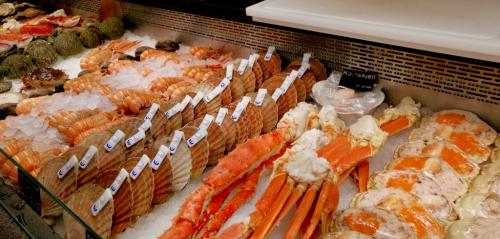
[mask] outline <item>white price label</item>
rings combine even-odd
[[[306,63],[302,65],[301,66],[298,71],[298,77],[301,78],[309,68],[310,66],[310,64],[308,63]]]
[[[219,87],[221,92],[227,88],[227,86],[231,83],[230,79],[226,78],[225,78],[219,83],[218,87]]]
[[[279,98],[285,91],[281,88],[277,88],[272,95],[272,99],[276,102]]]
[[[255,98],[254,104],[258,106],[261,106],[263,104],[265,97],[267,94],[267,89],[263,88],[262,88],[260,89],[259,89]]]
[[[224,78],[231,80],[232,80],[233,74],[234,66],[231,62],[231,64],[228,64],[226,67],[226,77]]]
[[[72,156],[71,156],[69,160],[58,170],[57,175],[59,179],[60,179],[64,178],[66,174],[78,164],[78,160],[76,156],[74,155]]]
[[[256,61],[259,57],[259,54],[255,53],[254,53],[249,56],[248,65],[249,68],[253,68],[253,66]]]
[[[117,176],[109,188],[111,191],[112,195],[115,195],[118,191],[123,183],[128,177],[129,173],[123,168],[122,168]]]
[[[239,66],[237,70],[239,74],[239,75],[243,75],[247,66],[249,62],[247,59],[242,59],[240,62]]]
[[[250,103],[251,98],[247,96],[246,96],[242,98],[242,99],[238,104],[235,109],[231,117],[232,120],[236,122],[240,117],[241,115],[248,105],[249,101]]]
[[[165,113],[165,117],[166,115],[167,119],[169,119],[173,116],[181,111],[181,107],[180,103],[178,103],[175,105],[167,111]]]
[[[286,92],[291,85],[292,85],[295,80],[297,76],[297,71],[293,70],[285,79],[280,88],[281,88]]]
[[[160,107],[160,105],[156,103],[153,103],[150,108],[148,112],[144,118],[144,120],[152,120],[156,114],[158,110]]]
[[[168,149],[171,154],[175,154],[175,153],[180,142],[184,135],[184,132],[182,131],[176,130],[173,136]]]
[[[217,115],[215,119],[215,123],[220,126],[223,122],[225,117],[228,112],[228,109],[223,107],[221,108],[220,108]]]
[[[211,114],[206,114],[203,119],[198,128],[207,129],[208,129],[213,120],[214,120],[214,116],[210,115]]]
[[[215,87],[212,91],[207,94],[204,99],[207,103],[211,101],[219,95],[222,91],[223,90],[219,87]]]
[[[91,212],[93,216],[97,216],[99,213],[105,206],[113,197],[111,190],[108,188],[107,188],[94,204],[91,207]]]
[[[145,166],[149,164],[150,160],[148,156],[147,155],[143,155],[139,161],[130,173],[130,177],[134,180],[138,179],[137,178],[141,173],[145,167]]]
[[[269,46],[264,58],[265,61],[269,61],[271,59],[272,55],[275,50],[275,47],[273,46]]]
[[[146,136],[144,131],[139,130],[137,133],[130,137],[125,141],[125,146],[128,148],[132,147],[134,145],[141,140],[145,138],[145,136]]]
[[[207,134],[207,133],[206,129],[199,129],[192,137],[188,139],[187,143],[189,147],[193,147],[195,145],[204,138]]]
[[[303,65],[307,63],[308,64],[312,54],[310,53],[304,53],[303,56],[302,60],[302,64],[300,65]]]
[[[192,98],[188,95],[186,95],[182,102],[180,104],[180,110],[178,111],[183,111],[186,107],[192,100]]]
[[[145,132],[151,128],[152,124],[153,123],[149,120],[145,120],[139,127],[138,130],[141,131]]]
[[[157,153],[151,162],[150,165],[151,168],[156,171],[160,166],[163,161],[169,152],[169,148],[163,145],[161,145]]]
[[[113,135],[106,143],[104,146],[105,150],[107,151],[111,151],[117,144],[125,135],[125,133],[120,130],[117,130]]]
[[[88,164],[98,151],[98,149],[93,145],[91,145],[88,149],[85,154],[82,158],[79,163],[79,166],[81,169],[85,169]]]
[[[193,108],[196,107],[203,98],[205,96],[203,92],[199,91],[194,97],[191,102],[191,104]]]

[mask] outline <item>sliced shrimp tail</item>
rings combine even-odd
[[[395,119],[381,125],[380,128],[384,131],[388,133],[389,135],[393,135],[403,130],[412,126],[412,124],[408,118],[406,117],[399,117]]]
[[[302,238],[311,238],[314,232],[317,227],[326,204],[331,202],[328,201],[331,188],[333,187],[331,182],[330,181],[326,181],[322,186],[314,211],[311,218],[308,223],[306,223],[308,226]]]
[[[369,164],[368,160],[364,160],[357,165],[355,169],[351,174],[355,180],[357,184],[359,192],[363,192],[367,191],[367,187],[369,178]]]
[[[311,186],[307,191],[304,196],[296,211],[284,237],[282,238],[290,239],[294,239],[298,233],[300,229],[302,224],[307,216],[311,207],[315,200],[317,189],[317,187],[313,186]]]
[[[281,189],[280,192],[272,204],[267,215],[263,220],[261,224],[256,228],[254,233],[251,238],[254,239],[260,239],[265,238],[270,230],[272,225],[274,221],[277,217],[283,207],[290,196],[295,185],[295,182],[291,179],[287,179],[285,183]]]

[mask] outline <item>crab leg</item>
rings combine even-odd
[[[315,230],[318,224],[322,214],[325,208],[325,205],[330,204],[337,204],[334,202],[338,202],[338,197],[337,199],[331,198],[329,197],[330,191],[335,190],[334,188],[333,190],[334,184],[329,180],[322,184],[322,190],[321,190],[313,213],[312,216],[307,224],[308,225],[306,230],[302,238],[310,238]],[[333,201],[328,201],[329,199]]]
[[[307,191],[302,199],[300,204],[299,204],[292,221],[288,228],[288,229],[284,237],[285,238],[294,239],[299,231],[302,224],[307,216],[308,213],[311,207],[315,200],[318,187],[314,185],[312,185]]]
[[[389,135],[393,135],[403,130],[412,126],[412,124],[408,118],[406,117],[399,117],[395,119],[386,123],[382,124],[380,127],[383,131],[387,132]]]
[[[255,192],[255,188],[258,183],[260,175],[264,168],[263,164],[256,169],[252,172],[246,176],[243,183],[238,191],[229,202],[226,203],[222,209],[215,214],[208,224],[206,229],[204,233],[200,238],[208,238],[217,232],[227,220],[229,218],[233,215],[236,210],[240,208],[243,204],[247,202]]]
[[[367,188],[369,177],[369,164],[368,160],[364,160],[357,165],[355,169],[351,174],[352,175],[355,182],[358,186],[359,192],[364,192],[368,189]]]

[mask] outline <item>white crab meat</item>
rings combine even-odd
[[[371,145],[378,148],[384,143],[387,138],[388,134],[379,128],[377,120],[371,116],[365,115],[358,119],[358,121],[351,125],[349,128],[352,138],[351,138],[355,145],[360,145],[362,146]]]
[[[318,110],[315,105],[303,102],[300,102],[297,106],[283,115],[282,119],[278,122],[277,127],[278,129],[282,128],[286,128],[291,136],[292,140],[295,140],[307,130],[313,128],[318,128],[320,127],[318,119]]]
[[[473,218],[469,219],[464,219],[456,221],[450,224],[447,229],[446,238],[451,239],[495,239],[499,238],[500,220],[496,219],[488,218]]]
[[[328,234],[325,235],[320,238],[324,239],[371,239],[373,238],[367,235],[354,231],[342,231],[340,232],[336,232]]]
[[[454,201],[450,201],[442,194],[443,190],[439,184],[432,178],[427,176],[422,173],[407,170],[403,171],[393,170],[385,170],[377,173],[370,178],[369,185],[369,189],[392,188],[397,188],[410,193],[415,196],[422,205],[431,212],[432,215],[442,220],[453,220],[457,218],[457,214],[452,203]]]
[[[319,112],[319,121],[322,129],[330,134],[329,137],[334,137],[336,133],[340,132],[341,131],[346,128],[345,122],[338,118],[337,111],[336,111],[334,106],[332,105],[324,105]]]
[[[379,120],[379,124],[383,124],[400,117],[405,117],[409,120],[411,124],[415,123],[420,117],[420,109],[421,105],[420,103],[416,103],[413,99],[409,97],[406,97],[401,100],[400,104],[395,107],[389,108],[385,110],[384,111],[383,115]]]
[[[402,221],[395,215],[389,211],[378,208],[349,208],[342,212],[340,215],[336,217],[335,228],[336,231],[356,231],[370,236],[376,239],[393,239],[406,238],[408,239],[417,238],[416,234],[413,231],[408,223]]]
[[[476,177],[472,182],[470,186],[470,192],[477,193],[486,193],[490,192],[493,193],[500,194],[500,163],[493,163],[484,166],[483,169],[482,174]]]
[[[323,158],[318,156],[314,150],[304,150],[300,151],[296,151],[288,160],[287,164],[285,165],[285,169],[288,173],[289,176],[293,178],[297,182],[304,183],[308,183],[319,182],[326,178],[330,171],[330,166],[327,160]]]

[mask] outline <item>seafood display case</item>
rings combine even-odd
[[[0,32],[0,115],[0,174],[61,238],[296,238],[376,238],[389,234],[396,238],[471,238],[493,235],[500,218],[494,207],[500,205],[500,137],[500,64],[496,55],[467,49],[440,50],[439,46],[399,43],[397,34],[379,38],[335,28],[342,25],[338,18],[328,17],[329,25],[314,25],[322,9],[302,7],[300,1],[291,1],[283,7],[280,1],[134,1],[105,1],[79,0],[49,7],[46,1],[0,3],[2,26]]]

